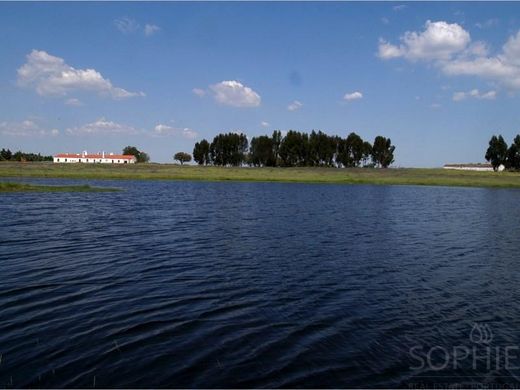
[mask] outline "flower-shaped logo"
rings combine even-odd
[[[490,344],[493,338],[493,334],[491,329],[488,324],[479,324],[475,323],[472,328],[469,337],[471,342],[478,344]]]

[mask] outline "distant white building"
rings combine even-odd
[[[456,170],[479,171],[492,171],[494,170],[492,165],[490,164],[472,163],[474,164],[448,164],[444,165],[444,169]],[[499,171],[503,171],[505,170],[505,166],[501,164],[498,168],[497,170]]]
[[[53,163],[99,163],[122,164],[131,164],[136,163],[136,158],[132,155],[118,155],[111,153],[106,154],[103,152],[100,154],[89,154],[85,151],[80,154],[67,153],[57,154],[53,157]]]

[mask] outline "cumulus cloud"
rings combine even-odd
[[[103,96],[108,96],[114,99],[121,99],[145,95],[141,92],[131,92],[113,85],[110,80],[105,78],[97,71],[93,69],[77,69],[67,64],[62,58],[51,55],[44,51],[33,50],[27,56],[27,61],[17,70],[18,76],[18,84],[23,87],[33,87],[40,96],[65,96],[71,92],[80,91],[87,91],[94,92]]]
[[[260,105],[261,101],[260,95],[252,89],[235,80],[231,80],[227,81],[224,81],[210,86],[210,90],[212,91],[214,99],[220,104],[238,107],[256,107]]]
[[[168,125],[162,124],[157,124],[154,128],[155,135],[162,136],[179,136],[188,139],[194,139],[199,135],[196,131],[190,128],[179,128]]]
[[[510,37],[497,54],[491,55],[487,43],[479,41],[471,43],[470,35],[460,25],[443,22],[433,22],[427,21],[425,31],[420,33],[414,32],[405,33],[399,46],[393,45],[381,39],[379,43],[379,57],[386,60],[394,58],[401,57],[411,61],[422,60],[431,62],[447,75],[459,76],[461,75],[479,77],[502,85],[510,89],[520,89],[520,31]]]
[[[270,126],[270,123],[266,122],[267,121],[262,121],[260,125],[261,125],[261,126],[266,128]]]
[[[198,88],[193,88],[192,91],[194,94],[200,97],[202,97],[206,95],[206,91],[204,89]]]
[[[497,92],[493,90],[491,90],[487,92],[482,93],[477,89],[472,89],[471,91],[465,92],[461,91],[453,93],[452,100],[455,101],[461,101],[466,99],[471,98],[482,100],[493,100],[497,97]]]
[[[134,127],[122,124],[112,121],[110,121],[104,118],[100,118],[94,122],[83,125],[83,126],[68,128],[66,130],[67,133],[73,135],[128,135],[137,134],[138,130]]]
[[[303,105],[304,104],[297,100],[294,101],[288,105],[287,109],[290,111],[295,111],[300,109]]]
[[[25,137],[46,136],[55,136],[59,134],[59,130],[54,128],[49,130],[44,128],[33,120],[25,120],[21,122],[0,122],[0,134],[8,136],[21,136]]]
[[[379,57],[385,59],[403,57],[413,61],[418,60],[445,60],[450,58],[455,54],[465,49],[471,40],[470,34],[459,25],[455,23],[451,24],[444,21],[432,22],[428,20],[425,25],[424,31],[420,32],[407,31],[400,39],[401,43],[397,46],[389,43],[381,39],[379,45]]]
[[[403,4],[398,5],[394,6],[391,8],[395,11],[401,11],[407,8],[407,5]]]
[[[346,93],[343,98],[344,100],[349,101],[358,100],[363,98],[363,94],[361,92],[357,91],[350,93]]]
[[[145,36],[151,36],[160,31],[160,27],[154,24],[146,24],[144,28],[144,32]]]

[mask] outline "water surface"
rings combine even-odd
[[[0,194],[0,216],[2,223],[0,238],[0,387],[402,387],[456,383],[469,384],[518,385],[517,370],[505,366],[500,351],[507,346],[520,346],[520,190],[399,186],[368,186],[256,183],[220,183],[149,181],[87,181],[92,184],[126,189],[115,193],[46,193]],[[501,363],[491,368],[480,365],[475,369],[467,358],[454,370],[452,354],[447,368],[435,369],[444,360],[443,349],[451,353],[456,345],[480,348],[494,347],[491,357]],[[492,329],[492,341],[468,337],[476,323]],[[438,347],[430,363],[418,368],[419,362],[409,351],[415,346],[423,358],[432,347]],[[86,183],[72,180],[29,180],[38,183]]]

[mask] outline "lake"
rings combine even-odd
[[[520,190],[395,186],[147,181],[30,180],[32,183],[88,184],[124,188],[117,193],[46,193],[0,194],[1,233],[0,238],[0,387],[198,387],[428,387],[454,384],[496,386],[520,384]]]

